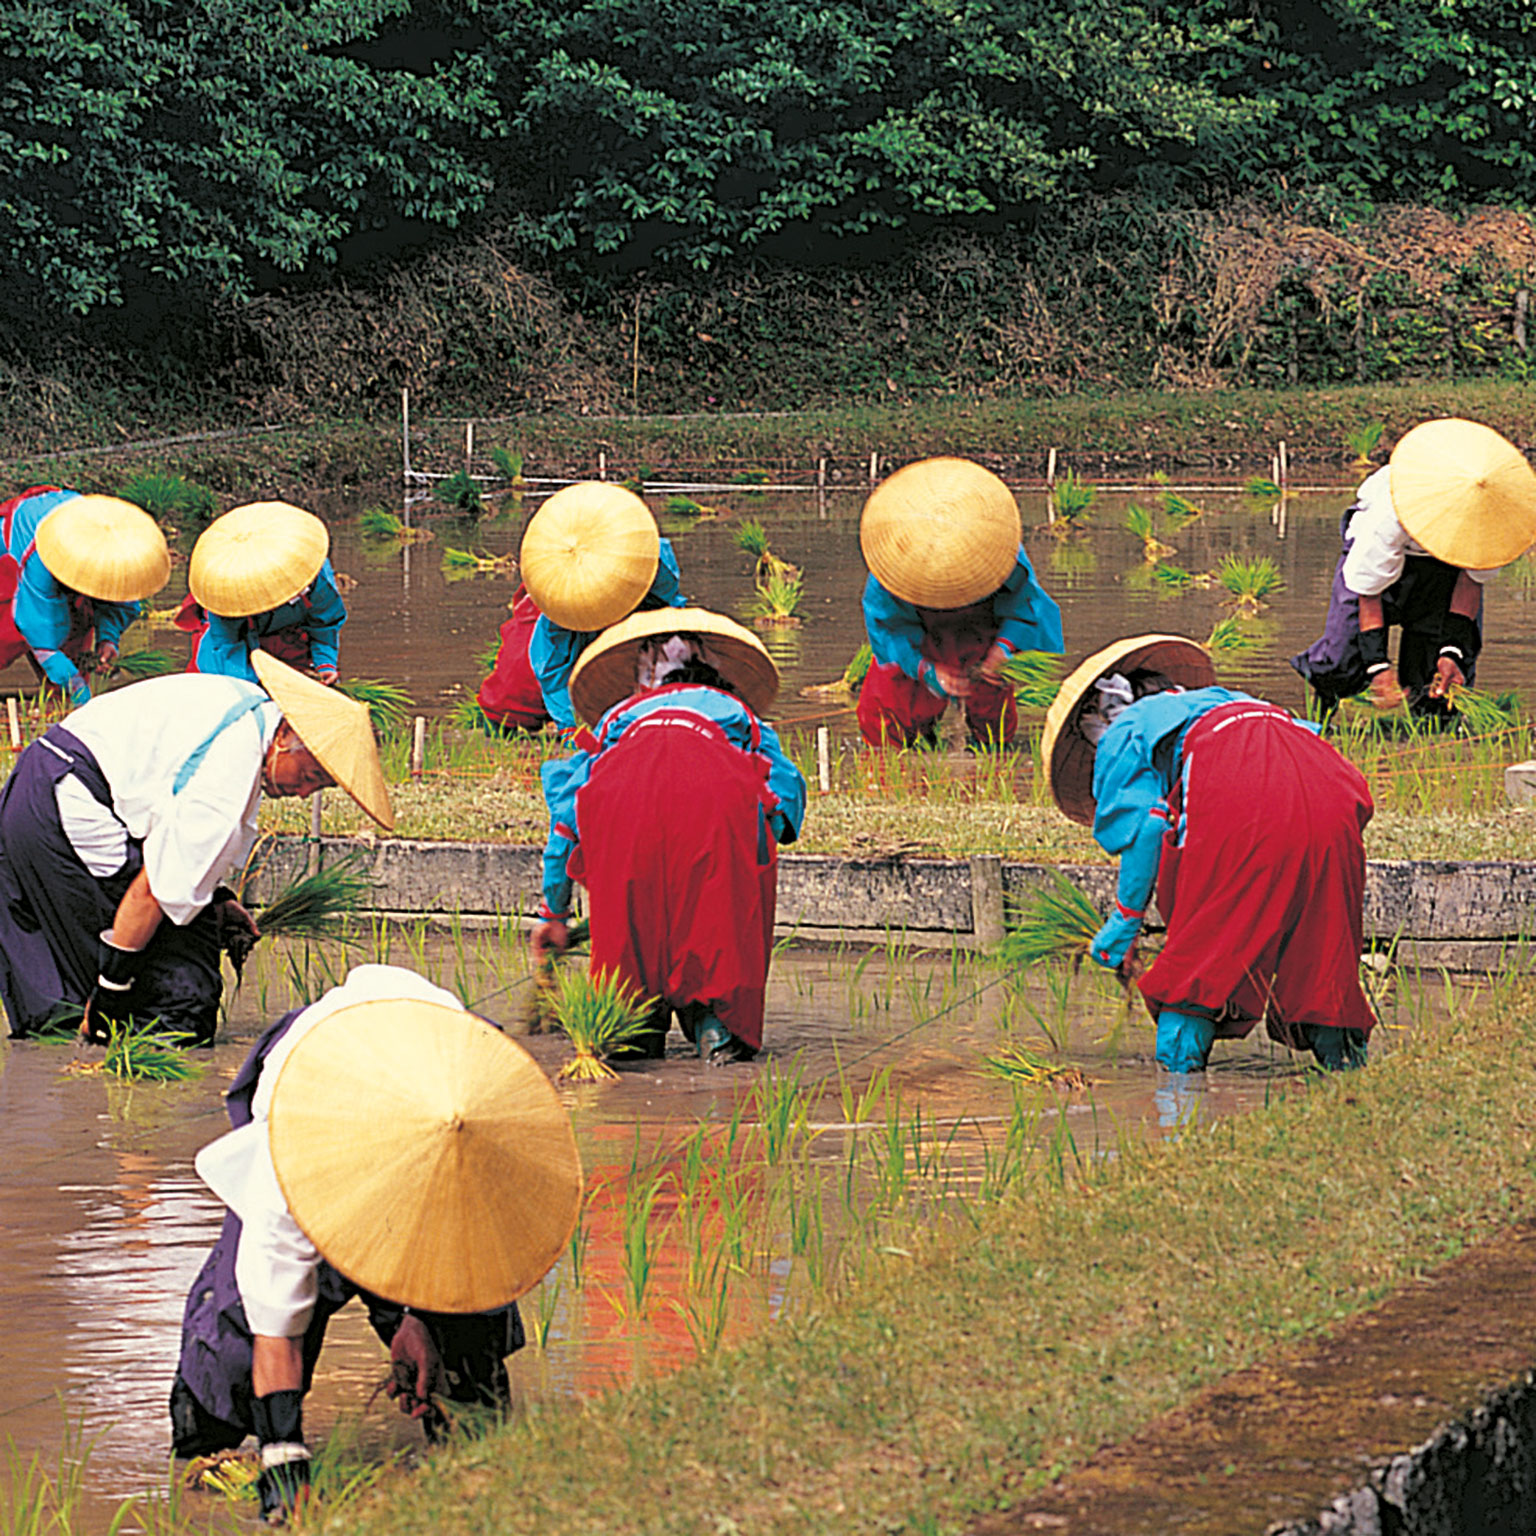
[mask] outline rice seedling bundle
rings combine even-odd
[[[489,456],[499,473],[508,480],[514,483],[521,483],[523,479],[524,452],[517,450],[510,450],[501,446],[494,446],[489,449]]]
[[[778,567],[769,569],[757,582],[750,610],[758,624],[798,624],[797,611],[801,603],[803,588],[803,578],[796,574],[790,574],[789,568]]]
[[[758,560],[768,553],[768,540],[763,524],[756,519],[749,519],[742,522],[737,531],[736,540],[738,547]]]
[[[1259,647],[1262,641],[1235,616],[1227,616],[1217,621],[1205,643],[1206,649],[1214,655],[1236,656],[1246,654]]]
[[[483,511],[483,491],[479,483],[465,469],[460,469],[436,483],[433,489],[433,499],[462,513],[477,516]]]
[[[1345,444],[1354,455],[1354,464],[1361,467],[1371,463],[1371,456],[1379,445],[1386,429],[1384,422],[1376,421],[1363,424],[1347,431],[1344,435]]]
[[[1171,565],[1161,564],[1153,571],[1154,578],[1162,587],[1174,591],[1182,591],[1190,589],[1199,584],[1199,577],[1185,569]]]
[[[1266,599],[1283,588],[1284,584],[1277,562],[1270,556],[1243,557],[1229,553],[1223,560],[1218,573],[1218,581],[1236,600],[1241,607],[1252,610],[1264,605]]]
[[[1033,1054],[1019,1044],[1010,1044],[995,1054],[983,1058],[982,1069],[987,1075],[998,1077],[1008,1081],[1035,1084],[1058,1083],[1074,1091],[1084,1090],[1088,1086],[1086,1077],[1080,1069],[1069,1064],[1049,1062]]]
[[[1152,512],[1138,503],[1131,503],[1125,510],[1125,525],[1128,531],[1142,541],[1144,559],[1154,563],[1164,559],[1175,552],[1173,548],[1158,537]]]
[[[256,917],[263,936],[318,940],[340,937],[347,921],[356,917],[372,888],[371,879],[361,871],[361,855],[350,854],[310,874],[296,878],[257,909]],[[241,897],[260,865],[248,863],[240,881]]]
[[[131,680],[160,676],[182,670],[186,663],[167,649],[146,647],[133,651],[120,653],[113,668]]]
[[[1166,489],[1159,493],[1164,514],[1178,524],[1183,525],[1204,515],[1203,510],[1176,490]]]
[[[669,496],[663,506],[663,515],[674,518],[698,518],[704,515],[706,508],[688,496],[678,493]]]
[[[1517,694],[1510,692],[1492,693],[1464,685],[1453,685],[1446,697],[1468,731],[1477,735],[1490,735],[1516,728],[1522,723],[1522,706]]]
[[[1036,893],[1020,911],[1016,921],[995,950],[997,963],[1010,968],[1026,968],[1051,960],[1079,960],[1087,955],[1091,940],[1103,922],[1092,901],[1065,876],[1054,872],[1049,885]]]
[[[391,539],[398,538],[405,532],[405,526],[398,515],[383,508],[368,508],[361,513],[359,521],[360,530],[364,537],[379,539]]]
[[[1023,708],[1046,710],[1055,699],[1061,685],[1061,657],[1038,651],[1020,651],[1010,656],[1002,667],[1002,677],[1013,689],[1018,704]]]
[[[337,690],[368,708],[373,729],[381,736],[406,728],[414,703],[413,697],[402,687],[381,680],[355,678],[337,682]]]
[[[1097,495],[1097,487],[1079,478],[1074,471],[1067,470],[1051,489],[1051,500],[1056,520],[1071,529],[1085,523]]]
[[[599,1081],[617,1077],[605,1059],[633,1044],[650,1028],[655,999],[643,999],[615,972],[603,972],[595,976],[570,968],[556,969],[548,981],[548,1002],[555,1024],[570,1040],[576,1054],[560,1069],[558,1077],[575,1081]]]
[[[196,526],[206,525],[217,515],[217,502],[212,490],[174,473],[144,472],[129,477],[120,487],[118,495],[158,520],[173,520],[185,517]]]
[[[1281,488],[1273,479],[1260,475],[1255,475],[1245,482],[1244,491],[1246,495],[1257,500],[1276,500],[1281,494]]]
[[[144,1025],[115,1023],[110,1024],[103,1069],[127,1081],[182,1081],[200,1075],[200,1068],[190,1061],[185,1049],[176,1042],[187,1037],[167,1035],[152,1022]]]
[[[852,692],[858,691],[873,664],[873,652],[869,643],[865,642],[859,646],[844,672],[841,682]]]

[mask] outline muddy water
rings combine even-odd
[[[779,958],[769,998],[768,1048],[755,1064],[705,1071],[675,1031],[666,1057],[604,1085],[565,1086],[592,1191],[578,1276],[569,1254],[524,1305],[530,1334],[547,1331],[546,1348],[531,1347],[515,1360],[516,1389],[524,1401],[571,1398],[690,1357],[693,1330],[710,1327],[700,1289],[688,1279],[682,1143],[700,1125],[716,1158],[737,1112],[750,1139],[763,1113],[763,1084],[793,1078],[804,1095],[806,1166],[829,1193],[858,1136],[872,1147],[899,1116],[912,1163],[929,1158],[928,1184],[958,1198],[974,1192],[1010,1115],[1014,1088],[983,1070],[983,1059],[1008,1041],[1031,1041],[1047,1059],[1076,1063],[1090,1081],[1086,1090],[1026,1089],[1044,1139],[1063,1116],[1075,1156],[1111,1155],[1122,1132],[1174,1135],[1192,1119],[1237,1113],[1305,1086],[1294,1057],[1259,1041],[1220,1044],[1209,1081],[1195,1092],[1177,1093],[1152,1068],[1146,1019],[1127,1012],[1106,978],[1080,978],[1064,1010],[1036,987],[1014,992],[986,969],[950,955],[885,953],[870,961],[823,951]],[[202,1055],[203,1076],[188,1083],[127,1085],[67,1070],[76,1053],[70,1045],[9,1042],[0,1048],[0,1115],[8,1145],[0,1180],[0,1315],[8,1321],[0,1351],[0,1432],[28,1457],[56,1458],[65,1420],[98,1439],[90,1464],[88,1528],[103,1528],[117,1499],[162,1483],[168,1446],[165,1403],[176,1359],[181,1303],[223,1214],[191,1168],[195,1151],[225,1127],[220,1096],[262,1023],[296,1001],[279,958],[258,953],[216,1049]],[[370,1397],[382,1376],[384,1355],[355,1305],[333,1324],[308,1412],[315,1440],[339,1426],[369,1457],[414,1444],[414,1434]],[[743,1238],[750,1277],[732,1289],[723,1337],[764,1326],[793,1307],[814,1269],[779,1217],[766,1217]],[[482,943],[472,953],[429,944],[418,966],[519,1031],[527,998],[521,950],[499,960]],[[652,1272],[637,1317],[622,1255],[625,1190],[658,1179]],[[866,1108],[863,1128],[849,1126],[847,1101],[888,1071],[888,1091]],[[535,1034],[524,1041],[552,1075],[569,1052],[560,1038]],[[718,1210],[702,1230],[700,1252],[708,1256],[731,1241]],[[864,1199],[880,1196],[877,1159],[866,1149],[857,1164]],[[1439,1006],[1426,988],[1399,1011],[1405,1024]],[[745,1169],[740,1195],[750,1205],[771,1172]],[[828,1200],[828,1263],[839,1253],[838,1212]]]
[[[443,713],[481,680],[475,657],[494,640],[516,583],[516,575],[451,578],[441,567],[447,545],[495,554],[515,552],[537,497],[527,496],[519,509],[472,524],[417,509],[416,517],[435,534],[431,542],[406,549],[363,540],[356,520],[363,507],[382,500],[375,494],[318,506],[332,526],[334,567],[356,583],[347,596],[351,616],[343,634],[343,668],[350,676],[387,678],[405,685],[425,713]],[[838,676],[863,637],[859,600],[865,573],[856,538],[863,495],[731,492],[701,498],[719,504],[718,520],[664,523],[676,547],[686,592],[693,600],[748,620],[752,561],[736,546],[736,530],[747,517],[763,521],[775,551],[805,570],[802,625],[761,631],[785,675],[779,714],[787,720],[837,719],[847,713],[799,690]],[[1353,480],[1341,480],[1337,488],[1294,495],[1286,502],[1283,530],[1269,507],[1257,505],[1233,488],[1187,492],[1207,515],[1167,539],[1178,548],[1171,562],[1193,572],[1212,571],[1227,554],[1274,556],[1287,583],[1258,624],[1266,644],[1255,655],[1222,665],[1224,678],[1294,708],[1303,703],[1302,685],[1285,660],[1319,634],[1338,549],[1338,518],[1352,496]],[[1063,606],[1068,653],[1078,657],[1119,634],[1166,628],[1203,638],[1224,612],[1219,589],[1168,596],[1151,580],[1138,541],[1121,526],[1129,501],[1156,507],[1156,493],[1103,489],[1086,533],[1062,541],[1047,531],[1044,494],[1020,494],[1029,551],[1044,584]],[[1494,638],[1478,681],[1494,689],[1523,685],[1536,664],[1536,567],[1521,561],[1488,589],[1488,633]],[[148,642],[183,655],[187,640],[173,629],[156,628]],[[184,588],[184,561],[156,604],[171,604]],[[0,674],[0,687],[26,685],[28,673],[22,663]]]

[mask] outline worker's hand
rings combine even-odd
[[[568,924],[562,919],[548,919],[539,923],[530,932],[530,945],[535,966],[541,966],[548,962],[552,954],[565,953],[571,942]]]
[[[1390,666],[1372,675],[1370,682],[1370,695],[1373,706],[1380,710],[1386,711],[1398,708],[1404,701],[1404,692],[1398,681],[1395,669]]]
[[[1466,678],[1461,668],[1451,656],[1441,655],[1436,662],[1436,673],[1427,690],[1428,697],[1435,699],[1447,697],[1451,688],[1466,686]]]
[[[1002,682],[1002,669],[1011,654],[1006,647],[1000,644],[993,644],[977,669],[977,677],[996,686]]]
[[[252,943],[262,937],[261,932],[253,916],[236,897],[232,895],[212,903],[221,938],[238,932],[247,935]]]
[[[1140,916],[1127,916],[1117,908],[1090,941],[1089,953],[1094,962],[1107,969],[1117,969],[1126,959],[1141,928]]]
[[[109,641],[103,641],[98,647],[95,654],[95,669],[100,672],[110,672],[116,664],[119,654],[118,646],[114,643]]]
[[[1147,963],[1137,943],[1133,940],[1131,947],[1116,970],[1121,982],[1129,988],[1147,969]]]
[[[967,698],[972,690],[972,681],[965,672],[935,663],[929,663],[940,693],[951,698]]]
[[[339,670],[334,666],[317,666],[314,670],[314,674],[317,680],[326,686],[333,686],[338,682]]]
[[[396,1401],[401,1413],[413,1419],[422,1419],[434,1411],[433,1395],[445,1391],[448,1383],[442,1360],[427,1328],[415,1314],[407,1313],[403,1318],[391,1344],[391,1379],[386,1388],[387,1395]]]

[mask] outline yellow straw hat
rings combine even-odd
[[[75,591],[101,601],[134,602],[158,592],[170,577],[170,558],[165,537],[153,518],[136,506],[119,498],[102,495],[81,495],[60,504],[39,523],[35,536],[37,554],[53,578]]]
[[[663,608],[635,613],[602,633],[579,657],[570,676],[569,692],[578,715],[594,725],[610,707],[635,693],[639,650],[646,640],[678,633],[699,640],[708,660],[755,713],[761,716],[772,704],[779,690],[779,675],[776,665],[756,635],[727,617],[701,608]]]
[[[502,1307],[535,1285],[563,1253],[575,1226],[582,1195],[581,1166],[569,1118],[548,1078],[524,1049],[484,1020],[451,1006],[417,999],[383,999],[346,1006],[321,1021],[293,1048],[273,1090],[269,1126],[272,1159],[291,1214],[324,1258],[350,1280],[389,1301],[436,1312],[475,1313]]]
[[[1088,657],[1066,678],[1047,713],[1040,754],[1051,793],[1062,813],[1082,825],[1093,825],[1096,805],[1092,787],[1096,747],[1080,730],[1081,719],[1093,702],[1094,686],[1101,677],[1111,673],[1127,674],[1140,670],[1158,671],[1183,688],[1211,687],[1217,681],[1210,656],[1202,646],[1180,635],[1153,634],[1119,640]]]
[[[1507,564],[1536,542],[1536,473],[1520,450],[1491,428],[1471,421],[1448,418],[1421,423],[1401,438],[1390,458],[1390,490],[1397,517],[1407,533],[1434,557],[1466,570],[1492,570]]]
[[[535,513],[525,530],[520,553],[521,579],[537,607],[556,625],[573,632],[598,632],[630,614],[648,593],[659,565],[660,535],[653,516],[640,498],[621,486],[597,481],[568,486],[551,496]]]
[[[879,584],[896,597],[925,609],[957,609],[979,601],[997,590],[1013,570],[1021,538],[1020,515],[1013,494],[999,477],[980,465],[959,458],[936,458],[909,464],[886,479],[867,499],[861,518],[860,541],[865,560]]]
[[[188,586],[196,602],[210,613],[230,618],[240,618],[270,611],[290,601],[314,580],[329,553],[329,533],[324,523],[313,514],[285,502],[253,503],[233,509],[211,523],[198,538],[189,563]]]
[[[305,746],[335,782],[349,794],[367,814],[387,830],[394,828],[394,818],[367,706],[303,674],[267,652],[257,648],[250,658],[260,684],[281,708],[283,715]]]

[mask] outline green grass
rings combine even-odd
[[[144,470],[129,475],[122,481],[115,494],[139,507],[157,520],[170,523],[185,521],[195,528],[203,528],[218,515],[218,505],[214,492],[207,486],[195,483],[178,473],[152,470]]]
[[[1531,1210],[1536,1194],[1529,1102],[1536,1089],[1536,990],[1503,984],[1442,1029],[1426,1025],[1388,1057],[1342,1080],[1293,1080],[1263,1108],[1152,1144],[1098,1116],[1074,1121],[1043,1113],[1056,1092],[1019,1087],[1016,1141],[997,1141],[981,1183],[943,1198],[909,1117],[875,1123],[865,1145],[889,1204],[816,1288],[798,1293],[769,1331],[713,1350],[670,1378],[645,1376],[579,1408],[543,1409],[485,1440],[432,1457],[418,1474],[390,1473],[347,1519],[357,1536],[452,1536],[473,1531],[692,1531],[724,1528],[800,1535],[830,1530],[954,1531],[1020,1497],[1238,1368],[1357,1311]]]

